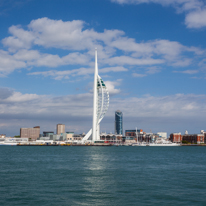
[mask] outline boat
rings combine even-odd
[[[174,143],[170,141],[162,140],[161,141],[157,141],[153,143],[149,143],[148,146],[181,146],[181,144],[179,143]]]
[[[18,144],[14,142],[2,142],[1,141],[0,146],[16,146]]]
[[[141,142],[141,144],[140,142],[138,146],[148,146],[148,143],[146,142]]]

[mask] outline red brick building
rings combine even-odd
[[[197,144],[204,143],[204,134],[186,134],[182,136],[182,140],[189,142],[192,144]]]
[[[175,142],[178,143],[182,142],[182,137],[181,133],[172,133],[171,135],[170,133],[170,138],[169,138],[171,142]]]
[[[129,136],[132,137],[133,136],[133,137],[136,137],[137,134],[143,134],[143,130],[142,129],[138,129],[138,130],[125,130],[125,136]],[[137,134],[136,133],[137,133]]]

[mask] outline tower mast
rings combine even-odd
[[[92,135],[92,139],[94,142],[97,138],[97,134],[98,136],[97,131],[97,105],[98,101],[97,103],[97,83],[98,71],[97,56],[97,48],[95,48],[95,65],[94,80],[93,95],[93,122]]]

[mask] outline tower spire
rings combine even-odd
[[[97,131],[97,105],[98,101],[97,103],[97,83],[98,71],[97,56],[97,48],[95,48],[95,65],[94,80],[93,95],[93,122],[92,135],[92,139],[94,142],[97,138],[97,134],[98,136]]]

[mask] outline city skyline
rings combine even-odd
[[[145,1],[135,0],[81,0],[59,1],[49,0],[42,1],[38,0],[32,1],[13,0],[7,1],[2,0],[0,4],[0,24],[1,28],[0,39],[0,76],[1,80],[0,87],[0,132],[11,136],[18,135],[20,127],[29,128],[39,124],[41,131],[51,130],[55,131],[57,122],[64,122],[66,131],[73,131],[77,133],[87,132],[91,128],[92,116],[94,61],[94,48],[98,49],[99,74],[104,80],[110,94],[110,104],[108,112],[102,121],[100,131],[114,132],[114,112],[118,109],[124,113],[124,130],[129,129],[142,128],[146,131],[158,132],[163,131],[168,133],[189,131],[189,133],[196,133],[205,128],[206,98],[205,84],[206,58],[206,2],[201,0],[184,0],[180,2],[176,0],[166,1],[160,0],[156,1],[152,0]]]

